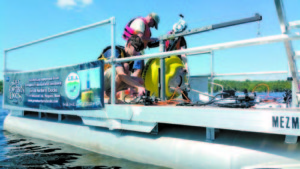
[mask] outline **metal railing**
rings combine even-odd
[[[242,47],[258,45],[273,43],[278,42],[283,42],[289,40],[300,40],[300,35],[294,34],[286,35],[288,34],[284,34],[280,35],[277,35],[264,37],[256,38],[245,40],[230,42],[211,45],[199,47],[189,48],[190,49],[177,50],[168,52],[164,52],[139,56],[118,59],[108,60],[104,62],[113,64],[130,61],[131,61],[154,58],[164,58],[172,55],[176,55],[187,54],[188,57],[190,55],[188,54],[203,53],[211,53],[212,58],[210,59],[212,60],[211,64],[212,74],[207,74],[206,76],[216,77],[219,76],[245,75],[266,74],[277,74],[288,73],[287,71],[283,71],[263,72],[245,73],[225,74],[214,74],[213,71],[213,52],[217,50],[221,50],[225,49]],[[162,81],[162,86],[164,86],[164,81]],[[161,93],[164,93],[164,89],[163,92]],[[209,51],[211,52],[206,52]]]
[[[292,91],[293,89],[292,98],[292,106],[295,107],[299,104],[298,103],[296,96],[296,93],[299,92],[299,87],[298,89],[299,84],[298,79],[299,79],[296,62],[295,59],[295,53],[293,47],[293,46],[290,40],[283,41],[286,50],[290,73],[293,80],[292,81]],[[289,26],[286,15],[284,5],[282,0],[274,0],[275,6],[279,21],[282,34],[286,35],[290,34]],[[299,26],[299,22],[298,20],[296,24],[292,24],[296,22],[291,22],[292,25],[296,25],[292,27],[290,27],[290,29],[295,28],[296,28],[297,23]]]
[[[130,61],[131,61],[154,58],[164,58],[173,55],[191,54],[204,52],[222,50],[232,48],[244,47],[258,45],[273,43],[280,42],[287,40],[300,40],[300,35],[294,34],[287,35],[283,34],[281,35],[276,35],[264,37],[250,39],[237,41],[223,43],[192,48],[165,52],[150,54],[143,55],[139,56],[122,58],[118,59],[108,60],[104,62],[107,63],[118,63]]]
[[[300,40],[300,35],[296,34],[284,33],[285,34],[263,37],[250,39],[231,42],[223,43],[192,48],[167,52],[163,52],[164,48],[164,43],[160,42],[160,53],[150,54],[139,56],[115,59],[115,19],[113,16],[112,18],[99,22],[76,29],[65,32],[45,38],[15,47],[8,49],[4,50],[4,72],[8,71],[7,70],[6,63],[6,56],[7,52],[25,47],[31,45],[53,39],[59,37],[91,28],[102,25],[111,24],[111,39],[112,55],[110,60],[106,60],[105,63],[110,63],[112,67],[111,82],[111,104],[115,104],[116,99],[115,97],[116,93],[115,78],[116,75],[115,64],[123,62],[139,60],[154,58],[160,58],[161,72],[161,99],[164,100],[165,98],[165,82],[164,75],[165,69],[164,58],[173,55],[189,54],[202,53],[211,53],[211,74],[209,75],[212,79],[212,83],[214,77],[221,76],[242,75],[246,75],[278,73],[286,73],[282,71],[278,72],[261,72],[249,73],[227,74],[214,74],[213,69],[214,64],[213,57],[213,52],[217,50],[250,46],[266,44],[278,42],[282,42],[286,43],[292,40]],[[280,6],[281,2],[280,0],[275,0],[277,10],[279,11],[279,20],[283,20],[284,17],[280,17],[284,12]],[[291,70],[297,70],[293,59],[289,55],[289,65]],[[288,28],[290,29],[299,27],[299,21],[295,22],[290,22]],[[299,91],[299,88],[292,87],[296,90],[292,93],[296,95],[296,91]],[[297,82],[297,74],[293,73],[293,77]],[[281,24],[281,28],[286,31],[287,27]],[[298,84],[296,81],[293,85]]]
[[[294,52],[293,53],[291,41],[300,39],[300,34],[290,34],[289,29],[299,28],[300,21],[291,22],[287,23],[284,9],[282,0],[274,0],[279,20],[282,33],[281,35],[268,36],[268,37],[255,38],[246,40],[230,42],[193,48],[181,50],[172,51],[168,52],[163,52],[164,47],[164,43],[160,42],[160,53],[152,54],[145,55],[128,58],[118,59],[107,61],[107,63],[115,63],[153,58],[160,58],[160,73],[162,76],[160,77],[161,85],[160,84],[161,90],[161,99],[164,100],[165,98],[165,82],[164,75],[165,69],[164,58],[173,55],[189,54],[198,53],[207,53],[209,50],[211,54],[211,81],[213,83],[214,77],[221,76],[244,75],[267,74],[275,74],[290,73],[293,79],[292,83],[293,93],[292,103],[293,107],[298,106],[298,102],[296,97],[296,93],[299,92],[298,72],[295,60],[300,53]],[[287,53],[290,72],[280,71],[274,72],[262,72],[246,73],[224,74],[213,74],[213,52],[217,50],[221,50],[231,48],[244,47],[249,46],[267,44],[276,42],[283,42],[285,45]],[[213,90],[213,84],[212,87]]]
[[[32,45],[40,43],[57,38],[85,30],[109,24],[111,24],[111,42],[112,50],[111,54],[112,54],[111,58],[113,61],[115,54],[115,19],[116,18],[112,17],[111,18],[85,26],[75,29],[64,32],[54,35],[41,39],[27,43],[14,47],[7,49],[4,50],[4,56],[3,54],[4,64],[4,71],[3,69],[4,75],[7,71],[8,72],[6,58],[7,53],[18,49],[26,47]],[[114,69],[113,67],[112,79],[115,78],[115,72],[114,74],[115,68]],[[3,103],[3,108],[4,106],[5,92],[2,94],[4,95],[2,105]],[[112,87],[116,86],[115,85],[114,81],[113,83],[112,81]],[[113,89],[112,94],[113,95],[114,94],[115,96],[115,92]],[[5,83],[2,84],[5,85]],[[112,101],[113,103],[115,102],[113,101]],[[114,63],[113,66],[114,67]]]
[[[139,56],[132,57],[122,58],[117,59],[113,57],[109,60],[106,60],[105,63],[110,63],[112,66],[112,71],[115,72],[115,64],[118,63],[138,60],[154,58],[164,58],[172,55],[176,55],[187,54],[188,57],[190,55],[188,54],[203,53],[209,53],[208,51],[212,52],[217,50],[221,50],[225,49],[242,47],[258,45],[266,44],[284,41],[289,40],[300,40],[300,35],[299,35],[293,34],[295,35],[277,35],[265,37],[256,38],[245,40],[230,42],[211,45],[186,49],[167,52],[164,52]],[[115,79],[116,78],[112,77],[112,88],[112,94],[114,90],[115,92]],[[111,96],[112,105],[115,101],[115,94]],[[222,76],[227,75],[225,74],[213,74],[214,77],[218,76]],[[113,47],[114,43],[114,37],[112,37],[112,42],[111,44]],[[268,73],[276,73],[276,72],[262,72],[259,74]],[[238,75],[247,75],[247,73],[238,73],[240,74],[235,74]],[[112,73],[112,76],[115,76],[115,73]],[[114,26],[114,24],[113,23],[112,26],[112,30]],[[279,73],[286,73],[281,71],[282,72],[277,72]],[[112,56],[114,56],[114,53],[112,53]],[[234,74],[226,74],[228,75],[232,75]],[[114,30],[111,31],[114,32]],[[37,43],[36,40],[35,43]]]

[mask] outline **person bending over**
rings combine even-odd
[[[131,76],[131,73],[136,74],[138,74],[135,72],[141,72],[143,68],[144,62],[143,60],[138,60],[136,61],[131,61],[119,63],[116,63],[116,80],[115,78],[116,86],[116,93],[122,90],[126,90],[130,87],[132,87],[137,88],[137,92],[138,96],[142,96],[145,92],[145,89],[143,85],[144,83],[142,78],[135,76]],[[116,46],[115,54],[115,58],[119,58],[130,57],[139,55],[140,51],[144,49],[144,45],[141,38],[140,37],[136,35],[132,35],[128,40],[125,47],[121,46]],[[111,91],[111,72],[112,72],[110,64],[105,64],[104,69],[104,86],[105,94],[109,97],[109,101],[110,103]],[[98,58],[98,60],[109,59],[111,56],[111,46],[107,46],[109,47],[106,47]]]
[[[143,17],[137,17],[133,19],[131,19],[124,29],[123,36],[124,39],[127,40],[133,35],[138,35],[142,40],[144,44],[144,48],[147,48],[149,42],[157,41],[159,39],[155,38],[151,38],[151,32],[150,28],[155,27],[157,30],[160,19],[158,15],[155,13],[153,12],[148,15],[149,16]]]

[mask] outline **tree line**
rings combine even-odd
[[[292,85],[291,81],[282,80],[272,81],[252,80],[254,81],[248,80],[243,81],[229,80],[214,80],[214,82],[223,86],[224,90],[228,90],[232,89],[238,91],[243,91],[246,89],[250,92],[255,88],[256,88],[255,91],[258,92],[267,92],[269,87],[269,91],[272,92],[283,92],[283,91],[288,89],[291,90],[292,86]],[[214,92],[221,91],[221,87],[214,85]],[[210,91],[211,87],[211,83],[209,83],[208,86],[209,90],[207,91]]]

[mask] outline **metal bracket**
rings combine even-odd
[[[215,140],[215,129],[213,128],[206,128],[206,141],[211,142]]]
[[[150,134],[154,134],[157,135],[158,133],[158,122],[156,125],[150,133]]]
[[[286,135],[285,139],[285,143],[290,144],[296,144],[297,142],[298,136],[288,135]]]

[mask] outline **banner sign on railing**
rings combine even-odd
[[[77,65],[53,69],[30,72],[18,73],[6,73],[4,77],[4,105],[22,108],[31,108],[43,110],[92,110],[104,108],[104,84],[103,61],[96,61]]]

